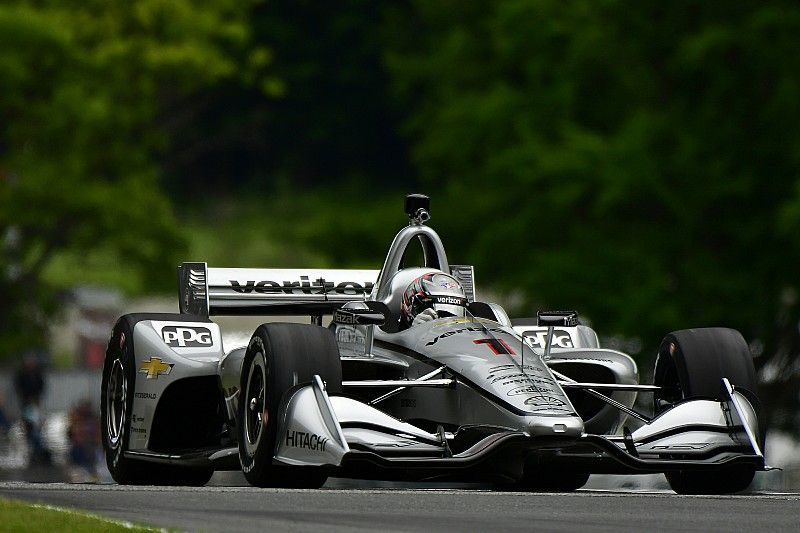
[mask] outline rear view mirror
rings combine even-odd
[[[539,311],[537,314],[537,325],[551,327],[549,326],[574,327],[579,325],[578,314],[574,311]]]
[[[333,314],[333,323],[340,325],[375,325],[380,326],[386,323],[386,314],[380,305],[374,305],[378,302],[353,302],[335,310]]]

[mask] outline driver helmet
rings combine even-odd
[[[459,282],[451,276],[440,272],[426,274],[417,278],[410,283],[403,296],[401,303],[401,318],[403,327],[409,327],[414,324],[414,320],[422,313],[429,309],[433,311],[425,314],[430,315],[436,314],[430,318],[439,318],[451,316],[462,317],[466,315],[467,298],[463,289]]]

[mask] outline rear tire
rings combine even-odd
[[[243,360],[240,384],[240,397],[238,409],[238,433],[240,462],[246,479],[255,486],[266,487],[319,488],[327,479],[327,471],[322,467],[292,467],[273,464],[279,421],[279,410],[286,392],[295,385],[310,382],[315,374],[320,375],[329,393],[340,393],[342,389],[342,376],[338,348],[331,330],[314,325],[281,323],[259,325],[252,337]]]
[[[722,378],[727,378],[732,385],[745,395],[758,414],[760,407],[756,393],[755,370],[748,345],[738,331],[726,328],[699,328],[672,332],[663,339],[656,360],[654,384],[664,388],[663,392],[655,393],[655,413],[666,410],[676,403],[686,399],[703,399],[724,400],[726,396],[722,389]],[[722,467],[716,471],[676,471],[664,473],[673,491],[680,494],[720,494],[740,492],[749,486],[755,474],[755,467],[747,466]],[[763,447],[763,433],[759,433],[759,445]]]
[[[116,482],[122,485],[167,485],[200,486],[205,485],[214,473],[212,468],[193,468],[159,464],[141,461],[127,457],[123,454],[128,448],[130,432],[130,414],[132,410],[136,373],[133,340],[133,330],[136,323],[142,319],[143,315],[132,316],[127,315],[120,318],[114,327],[107,349],[102,376],[101,395],[101,430],[103,446],[109,471]],[[153,315],[154,320],[162,319],[160,315]]]

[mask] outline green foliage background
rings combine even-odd
[[[669,2],[512,0],[467,2],[343,2],[138,1],[126,3],[17,0],[0,5],[0,292],[0,356],[10,357],[43,338],[43,328],[58,306],[59,291],[81,282],[116,284],[129,294],[173,289],[173,267],[181,259],[202,259],[221,266],[375,266],[402,220],[402,193],[420,191],[432,196],[433,221],[455,262],[475,263],[478,283],[502,295],[519,315],[544,307],[575,307],[602,333],[640,339],[642,375],[662,334],[682,327],[724,325],[740,329],[755,351],[774,424],[794,425],[800,391],[798,277],[800,250],[800,8],[795,2]]]

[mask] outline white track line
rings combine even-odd
[[[127,529],[132,529],[137,528],[142,530],[166,533],[167,529],[162,529],[145,526],[122,520],[117,520],[107,517],[71,508],[60,507],[47,504],[31,503],[24,501],[11,499],[11,501],[35,508],[49,510],[64,513],[70,515],[94,519],[107,523],[121,526]]]

